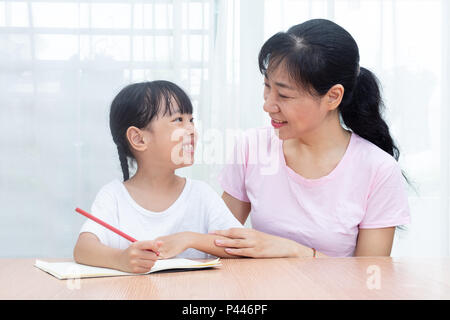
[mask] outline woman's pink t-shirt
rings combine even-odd
[[[219,181],[224,191],[239,200],[252,203],[250,215],[252,227],[257,230],[290,239],[330,256],[341,257],[353,255],[355,248],[359,229],[381,228],[402,225],[410,222],[410,216],[405,182],[398,164],[393,157],[375,145],[353,133],[346,151],[342,159],[331,173],[318,179],[305,179],[286,165],[282,147],[282,141],[277,137],[273,127],[247,130],[235,144],[233,157],[229,159],[219,176]]]

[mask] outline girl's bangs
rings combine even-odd
[[[168,114],[170,116],[177,113],[184,114],[193,114],[193,109],[192,104],[189,98],[185,92],[181,89],[175,86],[163,86],[155,99],[157,99],[157,104],[158,114],[164,116]]]

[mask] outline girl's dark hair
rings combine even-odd
[[[179,112],[182,114],[193,114],[193,108],[191,102],[188,96],[180,87],[173,83],[168,81],[159,80],[157,81],[136,83],[128,85],[119,92],[113,100],[110,109],[110,128],[114,143],[116,144],[123,174],[124,181],[129,180],[129,173],[128,158],[135,159],[130,149],[126,135],[126,131],[130,126],[134,126],[140,129],[146,128],[154,118],[160,115],[172,114]],[[176,101],[178,108],[176,110],[172,103],[172,98]]]
[[[378,80],[374,74],[365,68],[359,66],[359,51],[356,42],[348,32],[334,22],[323,19],[313,19],[292,27],[286,32],[279,32],[266,41],[259,53],[259,67],[262,74],[266,75],[268,69],[276,68],[280,63],[284,63],[289,76],[311,94],[315,96],[324,96],[333,85],[340,84],[344,87],[344,95],[339,108],[344,125],[361,137],[375,144],[398,160],[400,153],[391,136],[388,127],[381,114],[383,106]]]

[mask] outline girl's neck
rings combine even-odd
[[[176,175],[173,169],[161,168],[153,166],[152,168],[140,167],[139,166],[134,176],[125,182],[129,186],[138,187],[142,189],[158,190],[163,191],[172,189],[180,184],[184,179]]]
[[[179,197],[182,193],[187,182],[185,179],[175,175],[174,170],[169,170],[166,168],[156,166],[146,167],[138,166],[138,170],[134,176],[128,180],[124,182],[124,184],[128,192],[134,201],[144,209],[154,212],[162,212],[168,209]]]

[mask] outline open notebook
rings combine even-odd
[[[88,266],[89,265],[78,264],[74,262],[48,262],[40,260],[36,260],[35,265],[38,268],[54,276],[59,279],[68,279],[81,278],[102,277],[119,276],[132,275],[140,275],[135,273],[129,273],[107,268]],[[157,260],[152,268],[149,272],[140,274],[147,274],[159,271],[177,269],[198,269],[215,267],[220,266],[220,259],[213,260],[205,262],[201,262],[187,259],[175,258],[176,259]]]

